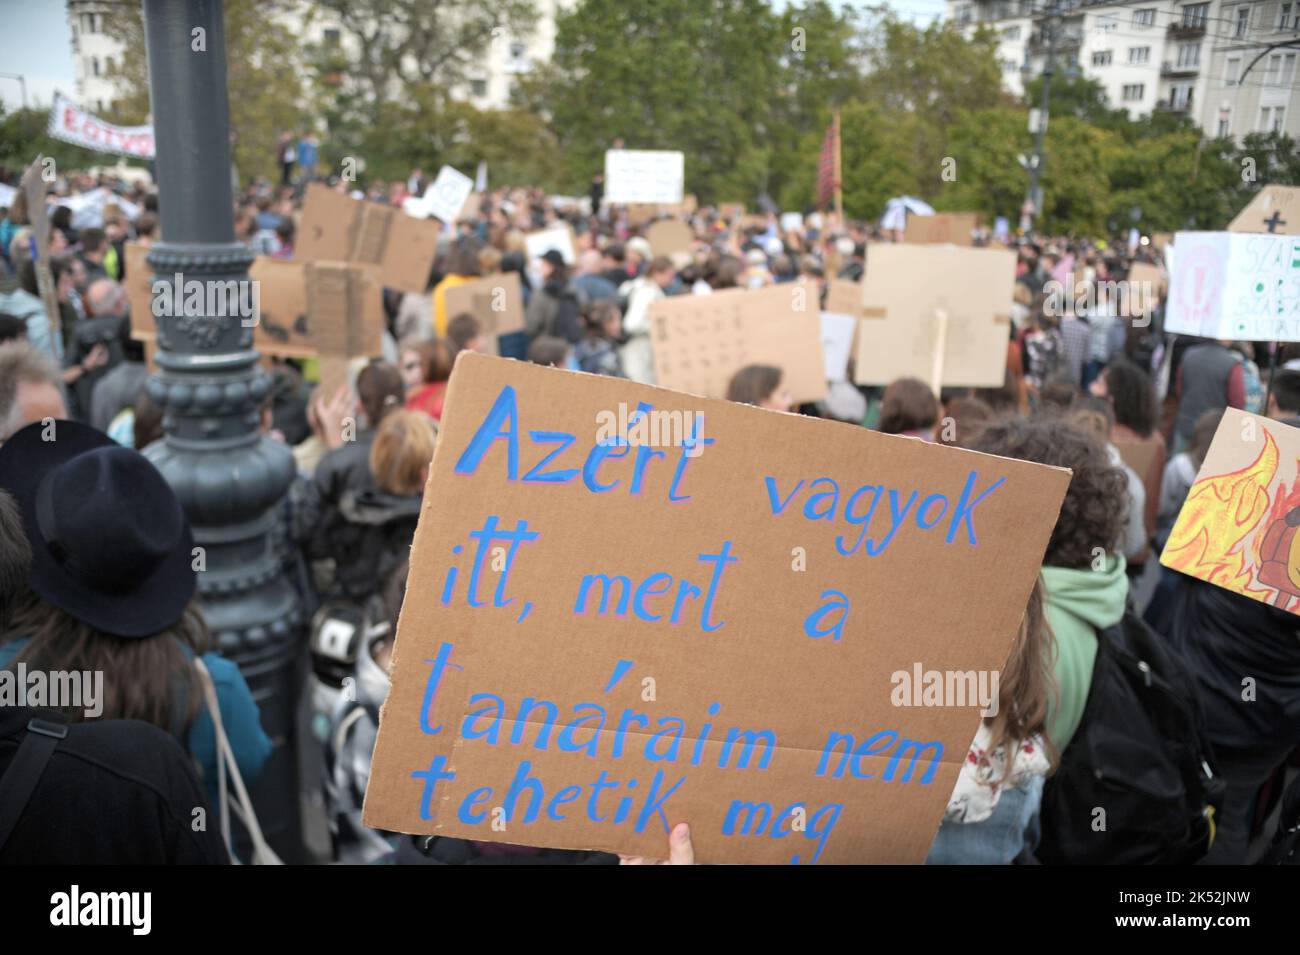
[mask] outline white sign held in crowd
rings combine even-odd
[[[576,263],[576,254],[571,230],[567,225],[561,224],[541,231],[529,234],[525,238],[525,244],[528,257],[531,262],[539,259],[548,251],[553,249],[559,252],[568,266]]]
[[[605,201],[612,204],[655,203],[682,203],[684,187],[684,153],[676,151],[608,150],[605,157]]]
[[[1165,322],[1166,331],[1225,340],[1270,341],[1300,341],[1300,238],[1292,235],[1215,232],[1179,232],[1176,237],[1177,256],[1172,270]]]
[[[110,204],[116,205],[131,222],[137,220],[140,212],[139,206],[114,193],[106,187],[100,187],[87,192],[60,198],[55,204],[69,208],[72,214],[71,226],[77,230],[103,227],[106,207]]]
[[[454,224],[474,188],[473,180],[451,167],[444,165],[440,170],[436,179],[426,190],[422,198],[423,207],[427,214],[437,218],[450,227]]]
[[[55,93],[47,131],[50,136],[91,150],[147,159],[155,158],[155,140],[152,126],[121,127],[109,124],[79,107],[61,94]]]

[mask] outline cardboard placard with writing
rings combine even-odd
[[[1221,420],[1209,450],[1179,514],[1160,559],[1164,566],[1295,614],[1300,614],[1300,430],[1267,418],[1228,407]]]
[[[446,310],[449,320],[462,313],[469,313],[477,319],[485,337],[492,340],[501,335],[524,329],[524,311],[522,297],[522,287],[518,272],[506,272],[477,279],[446,290]]]
[[[1266,185],[1230,223],[1227,231],[1237,233],[1245,232],[1290,235],[1300,235],[1300,187]]]
[[[974,213],[938,213],[930,216],[908,215],[904,237],[904,242],[919,244],[937,244],[948,243],[968,247],[973,245],[972,233],[978,226],[978,216]]]
[[[341,262],[313,262],[305,264],[304,277],[307,324],[320,357],[321,385],[326,394],[332,394],[346,382],[346,365],[350,359],[358,357],[377,357],[381,354],[384,323],[380,277],[374,267]]]
[[[1223,232],[1181,232],[1177,234],[1164,326],[1166,331],[1227,340],[1276,341],[1300,341],[1300,238],[1290,235]]]
[[[669,827],[687,821],[699,863],[919,863],[925,858],[981,718],[979,701],[922,706],[918,672],[996,672],[1007,662],[1070,472],[627,382],[464,353],[454,368],[416,536],[364,809],[365,825],[391,831],[665,857]],[[791,571],[792,549],[807,555],[807,572]]]
[[[295,261],[341,261],[376,267],[384,286],[418,294],[425,292],[430,270],[436,255],[440,226],[437,220],[415,218],[394,207],[352,198],[320,183],[311,183],[307,188],[294,251]]]
[[[733,373],[748,365],[763,364],[782,368],[784,383],[796,403],[817,401],[827,396],[825,365],[821,343],[821,323],[814,287],[789,283],[760,290],[732,289],[701,296],[689,295],[672,296],[652,303],[649,311],[656,380],[665,387],[711,397],[723,397]]]
[[[942,382],[944,386],[997,387],[1004,384],[1016,255],[1004,249],[877,243],[869,246],[862,286],[863,317],[859,325],[855,355],[855,381],[859,384],[885,385],[906,375],[931,383],[936,360],[937,343],[942,336]],[[946,313],[946,328],[940,337],[935,314],[939,311]]]
[[[280,357],[307,358],[318,354],[316,340],[307,316],[305,274],[307,263],[258,256],[249,268],[249,279],[257,283],[257,322],[253,327],[253,345],[261,354]],[[128,242],[125,247],[127,270],[126,287],[131,307],[131,337],[141,342],[155,342],[157,335],[157,321],[153,314],[153,270],[147,261],[148,247]],[[382,310],[382,299],[368,305],[372,324],[375,308]]]

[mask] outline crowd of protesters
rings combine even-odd
[[[1162,568],[1157,561],[1225,408],[1243,408],[1300,427],[1300,351],[1164,334],[1159,301],[1135,314],[1106,293],[1136,262],[1159,263],[1157,250],[1078,239],[1008,238],[1018,255],[1003,387],[941,390],[909,377],[877,389],[834,381],[824,402],[795,405],[780,366],[749,365],[732,376],[726,398],[779,412],[826,417],[891,434],[1067,468],[1073,476],[1000,687],[999,709],[979,727],[930,853],[931,863],[1035,862],[1052,778],[1076,738],[1098,732],[1095,673],[1103,641],[1124,627],[1158,635],[1189,680],[1187,697],[1203,723],[1214,838],[1183,861],[1254,862],[1272,834],[1265,830],[1300,746],[1300,617]],[[181,503],[139,450],[162,438],[164,424],[145,387],[149,372],[131,327],[153,319],[129,313],[124,242],[158,240],[157,196],[113,177],[72,176],[56,185],[50,208],[50,266],[61,318],[51,325],[38,288],[29,213],[18,190],[0,223],[0,666],[104,672],[104,719],[73,722],[20,825],[0,837],[0,861],[226,861],[227,846],[190,825],[192,806],[216,805],[223,736],[246,783],[255,779],[271,747],[240,669],[213,651],[190,559],[192,540]],[[527,187],[480,193],[441,244],[422,295],[384,290],[386,330],[381,354],[356,356],[349,385],[334,395],[313,387],[311,363],[276,359],[262,421],[265,434],[292,445],[298,473],[278,523],[284,562],[314,623],[301,644],[313,666],[302,692],[313,713],[334,861],[617,863],[614,856],[371,832],[360,818],[407,565],[449,379],[460,351],[485,351],[554,367],[655,383],[648,314],[658,299],[799,282],[821,299],[830,279],[860,280],[874,244],[898,239],[869,224],[810,213],[791,229],[765,200],[757,213],[711,207],[676,210],[695,235],[689,250],[658,256],[629,208],[608,206],[596,181],[588,198],[559,200]],[[306,182],[317,176],[317,142],[285,133],[277,146],[278,182],[256,181],[235,194],[235,233],[255,254],[291,258]],[[524,295],[525,330],[489,339],[473,315],[449,313],[447,291],[476,277],[517,272]],[[400,207],[428,185],[417,168],[404,183],[327,181],[331,188]],[[1181,802],[1149,797],[1115,827],[1185,826]],[[16,766],[31,714],[0,712],[0,768]],[[553,250],[530,261],[525,236],[562,222],[573,229],[573,256]],[[80,811],[105,821],[82,841],[41,821]],[[343,622],[366,635],[350,653],[332,651],[318,634]],[[679,826],[663,849],[666,859],[691,860],[689,830]],[[69,779],[100,773],[95,806]],[[1242,701],[1242,679],[1255,680],[1255,697]],[[58,204],[102,191],[98,203]]]

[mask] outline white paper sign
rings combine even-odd
[[[780,224],[782,232],[800,232],[803,228],[803,217],[801,213],[795,212],[786,212],[781,215],[780,220]]]
[[[537,232],[528,234],[525,238],[526,251],[530,261],[539,259],[549,250],[554,249],[560,252],[566,264],[571,265],[577,260],[570,230],[565,224]]]
[[[605,157],[605,201],[612,204],[679,203],[683,201],[684,179],[684,153],[676,151],[608,150]]]
[[[827,380],[831,382],[845,381],[847,377],[847,367],[858,319],[853,315],[844,313],[821,311],[821,339]]]
[[[422,200],[423,205],[428,215],[435,216],[448,226],[454,225],[474,187],[473,180],[451,167],[444,165],[440,170],[434,182],[427,188]]]
[[[1176,237],[1177,254],[1171,276],[1165,323],[1167,331],[1225,340],[1300,341],[1300,236],[1239,233],[1180,232]]]
[[[101,228],[104,224],[106,206],[111,203],[116,205],[132,222],[138,219],[140,207],[115,194],[106,187],[99,187],[90,191],[58,199],[55,204],[69,208],[72,214],[71,224],[74,229]]]

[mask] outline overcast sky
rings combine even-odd
[[[75,98],[70,31],[67,23],[65,3],[60,0],[0,0],[0,21],[5,27],[0,33],[0,74],[22,74],[25,80],[28,103],[48,106],[56,89]],[[923,25],[942,15],[946,7],[945,0],[887,0],[886,5],[902,16]],[[9,109],[21,105],[21,85],[12,76],[0,76],[0,100]]]

